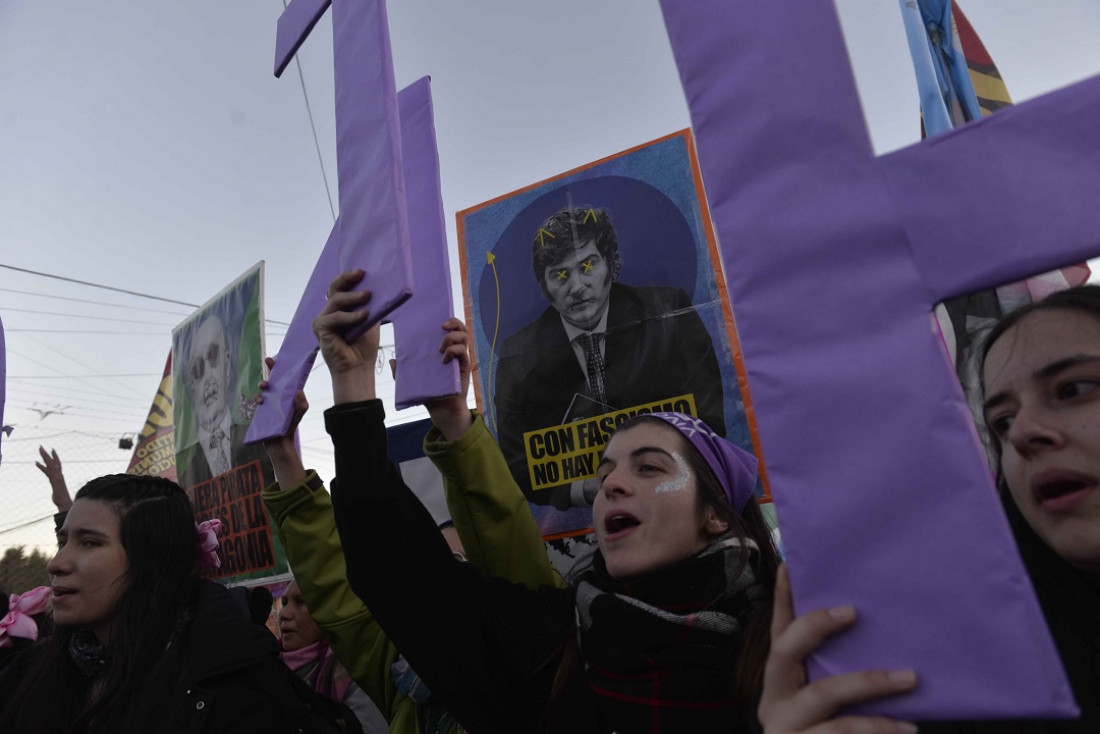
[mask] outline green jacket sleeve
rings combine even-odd
[[[398,652],[362,601],[354,593],[347,582],[345,560],[336,527],[330,497],[315,471],[309,471],[304,482],[287,489],[276,483],[264,490],[263,499],[281,541],[311,614],[342,663],[358,684],[371,698],[388,721],[390,734],[414,734],[418,731],[416,705],[395,688],[390,666],[397,660]]]
[[[483,417],[475,411],[473,425],[455,442],[446,442],[434,426],[425,437],[424,451],[441,472],[449,511],[470,563],[485,574],[524,584],[533,590],[541,586],[565,587],[565,582],[550,562],[539,530],[525,498],[512,476],[502,453],[486,427]]]

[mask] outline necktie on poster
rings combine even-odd
[[[599,343],[603,335],[588,333],[578,335],[577,340],[584,350],[589,384],[596,400],[602,403],[606,403],[605,375],[605,366]]]

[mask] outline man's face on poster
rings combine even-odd
[[[579,329],[590,330],[597,325],[607,305],[611,284],[610,272],[606,261],[597,248],[594,241],[588,240],[580,247],[569,253],[564,259],[547,267],[543,275],[548,295],[553,306],[566,321]]]
[[[224,328],[219,318],[213,316],[208,318],[201,324],[192,340],[186,368],[187,382],[198,424],[206,430],[212,430],[223,418],[229,407],[229,382],[230,358]]]

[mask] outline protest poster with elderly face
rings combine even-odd
[[[264,487],[274,481],[272,467],[261,445],[246,446],[244,439],[255,408],[253,397],[262,374],[263,338],[263,270],[261,262],[234,281],[173,330],[172,355],[173,418],[178,482],[188,491],[199,521],[218,519],[222,524],[219,555],[221,565],[212,575],[232,582],[259,579],[288,572],[285,554],[272,531],[260,497]]]

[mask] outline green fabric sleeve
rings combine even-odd
[[[448,507],[470,563],[485,574],[524,584],[532,589],[544,586],[565,587],[565,582],[549,560],[540,532],[524,496],[510,473],[502,452],[490,434],[482,416],[474,411],[474,424],[456,441],[448,443],[434,426],[425,437],[424,450],[442,474]]]
[[[317,473],[310,469],[305,481],[285,490],[276,483],[264,490],[263,499],[281,541],[286,549],[288,559],[311,614],[341,662],[359,685],[372,699],[389,722],[389,734],[416,734],[418,730],[416,705],[395,688],[391,670],[398,652],[362,601],[353,593],[347,581],[345,560],[336,527],[330,497]]]

